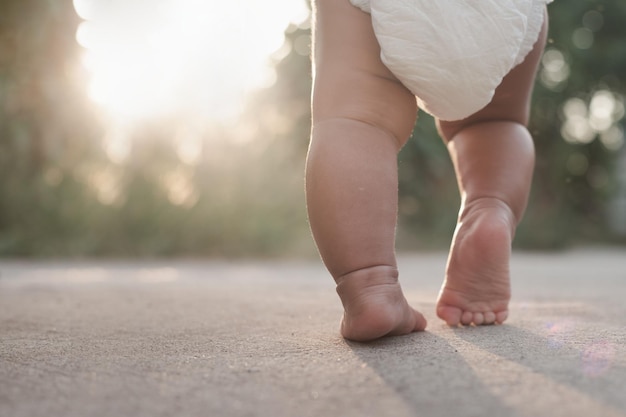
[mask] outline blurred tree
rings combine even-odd
[[[71,63],[77,59],[74,37],[78,20],[74,13],[71,2],[25,0],[0,2],[0,129],[0,253],[19,254],[25,255],[39,252],[53,241],[62,246],[63,239],[80,225],[68,221],[70,228],[58,227],[62,218],[73,219],[84,207],[67,204],[79,190],[72,175],[74,163],[93,153],[92,143],[85,139],[94,132],[94,125],[88,122],[92,117],[87,112],[76,81],[79,75],[73,72]]]
[[[296,241],[306,233],[301,181],[304,155],[296,151],[306,148],[306,137],[294,141],[293,129],[306,130],[307,105],[289,97],[308,94],[309,86],[290,69],[289,56],[299,56],[308,45],[299,38],[284,63],[277,64],[279,79],[272,89],[260,92],[238,125],[216,126],[200,129],[197,133],[205,149],[199,161],[192,163],[183,162],[173,139],[190,122],[175,115],[167,119],[144,123],[133,130],[117,132],[117,126],[107,126],[85,95],[86,74],[80,72],[78,62],[80,50],[74,37],[80,22],[70,2],[61,0],[0,3],[0,226],[0,254],[6,256],[169,256],[177,255],[216,256],[260,255],[303,252]],[[117,136],[129,148],[126,156],[120,157],[110,143],[111,136]],[[286,35],[299,37],[307,30],[292,26]],[[307,238],[304,252],[310,244]]]
[[[557,1],[550,5],[551,26],[547,48],[539,74],[539,81],[536,86],[531,128],[535,136],[538,157],[532,200],[525,220],[518,236],[518,243],[526,247],[557,247],[578,242],[605,241],[620,238],[608,219],[612,199],[619,184],[615,169],[615,162],[624,148],[624,97],[626,86],[622,78],[626,71],[626,50],[623,46],[626,33],[623,23],[626,18],[626,3],[613,0],[587,0],[578,2]]]

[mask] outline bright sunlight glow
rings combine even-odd
[[[77,42],[85,49],[83,63],[90,75],[89,96],[115,119],[125,122],[183,114],[204,119],[221,120],[236,118],[248,92],[271,85],[275,79],[269,56],[283,45],[283,33],[290,22],[299,24],[305,21],[309,11],[304,0],[74,0],[75,11],[83,20],[76,33]]]

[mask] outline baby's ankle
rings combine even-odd
[[[398,272],[395,267],[382,265],[360,269],[337,278],[337,292],[344,307],[344,314],[341,327],[341,334],[348,339],[358,341],[367,341],[390,335],[400,335],[423,330],[426,325],[426,320],[421,314],[410,307],[405,298],[398,279]]]
[[[389,265],[377,265],[356,270],[341,276],[335,279],[337,285],[336,290],[341,299],[348,298],[356,294],[374,289],[381,286],[400,285],[398,280],[399,274],[397,268]]]
[[[462,212],[460,213],[459,222],[460,223],[473,220],[477,217],[488,215],[493,219],[498,219],[503,223],[509,226],[512,232],[514,232],[519,222],[518,216],[516,216],[515,212],[511,205],[504,200],[496,197],[480,197],[472,199],[468,198],[464,203]]]

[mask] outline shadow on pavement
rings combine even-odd
[[[378,374],[385,383],[399,395],[415,416],[455,416],[462,417],[490,415],[515,417],[519,414],[491,393],[457,349],[445,339],[430,332],[423,332],[400,337],[388,338],[365,344],[351,342],[347,343],[359,359]]]
[[[579,398],[585,397],[611,409],[619,414],[626,412],[626,368],[619,364],[619,352],[624,341],[624,332],[601,330],[602,326],[589,324],[587,329],[582,323],[578,329],[573,329],[571,324],[564,329],[559,323],[547,323],[544,335],[534,333],[526,329],[510,325],[463,328],[456,328],[452,330],[455,336],[481,350],[487,352],[524,371],[523,375],[538,374],[548,381],[552,381],[552,387],[563,387],[568,392]],[[543,386],[544,394],[548,394],[549,387]],[[535,389],[541,397],[542,391]]]

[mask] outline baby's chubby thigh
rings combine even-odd
[[[400,82],[382,62],[380,56],[380,47],[374,34],[370,15],[351,5],[348,0],[317,0],[314,33],[314,79],[312,103],[313,124],[330,119],[342,118],[356,120],[377,127],[394,137],[398,142],[398,148],[404,144],[412,132],[417,112],[417,107],[414,95]]]

